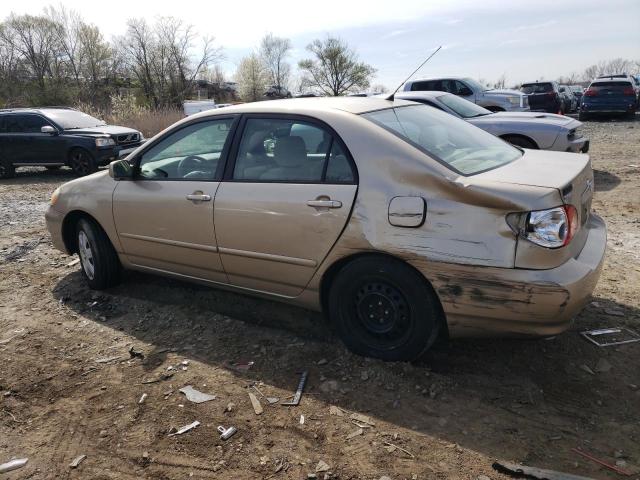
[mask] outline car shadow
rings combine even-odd
[[[244,382],[254,380],[264,382],[263,391],[272,388],[295,390],[301,370],[309,370],[309,381],[305,394],[347,410],[357,411],[445,442],[480,452],[491,457],[508,458],[547,468],[579,461],[570,448],[582,446],[598,450],[613,448],[633,453],[640,430],[635,413],[640,410],[640,396],[626,385],[640,383],[638,371],[627,364],[640,343],[611,348],[599,348],[578,335],[581,330],[625,324],[631,326],[640,320],[640,310],[597,297],[579,316],[575,327],[555,338],[540,340],[491,339],[457,340],[440,344],[417,363],[391,363],[360,357],[348,352],[336,338],[321,314],[271,301],[139,273],[127,273],[122,285],[103,292],[89,291],[78,270],[61,278],[53,289],[53,296],[68,308],[102,326],[131,335],[140,342],[152,346],[143,365],[148,374],[166,369],[166,357],[170,351],[215,367],[226,369]],[[237,371],[232,365],[236,362],[256,362],[249,371]],[[592,468],[574,465],[573,472],[593,472]],[[599,368],[603,357],[612,369]]]
[[[69,181],[77,177],[69,167],[63,167],[53,170],[48,170],[44,167],[17,167],[14,178],[4,180],[1,182],[8,184],[31,184],[38,183],[42,184],[53,183],[59,183],[62,181]]]
[[[594,175],[595,191],[597,192],[610,191],[614,189],[621,183],[621,179],[616,175],[607,171],[594,169],[593,171]]]

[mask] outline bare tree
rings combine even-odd
[[[271,32],[262,39],[259,53],[269,76],[269,81],[279,89],[282,87],[287,88],[288,86],[291,68],[286,60],[292,47],[289,39],[274,36]]]
[[[99,86],[102,80],[108,76],[112,65],[113,53],[111,46],[105,41],[98,27],[82,23],[78,31],[79,55],[80,60],[79,69],[92,95],[96,95]]]
[[[261,99],[265,90],[265,85],[268,79],[268,74],[261,60],[256,53],[243,58],[240,63],[236,72],[236,80],[239,85],[239,92],[240,96],[243,100],[248,102],[257,101]]]
[[[507,82],[507,78],[505,73],[503,73],[496,81],[493,86],[493,88],[500,89],[504,89],[506,86]]]
[[[324,40],[315,40],[306,47],[314,56],[314,58],[300,61],[298,65],[304,76],[307,85],[318,90],[327,95],[336,96],[342,95],[351,91],[367,89],[377,69],[365,63],[360,62],[356,53],[343,41],[335,37],[328,37]]]
[[[84,25],[79,14],[72,10],[67,9],[61,4],[58,9],[52,6],[45,8],[44,12],[45,16],[52,20],[54,25],[54,34],[58,49],[58,58],[64,58],[67,67],[74,78],[77,86],[81,85],[80,60],[80,42],[79,35],[81,29]]]

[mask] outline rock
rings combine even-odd
[[[479,475],[477,478],[477,480],[491,480],[491,478],[485,475]]]
[[[354,413],[349,417],[353,420],[360,423],[366,424],[371,426],[375,426],[375,422],[369,417],[358,413]]]
[[[315,468],[315,472],[318,473],[325,472],[330,470],[330,466],[325,462],[322,460],[320,460],[316,466]]]
[[[225,410],[225,412],[232,412],[235,408],[235,403],[231,402],[229,402],[226,407]]]
[[[100,437],[104,437],[103,438],[108,436],[108,434],[107,430],[101,430],[99,434]]]
[[[337,381],[335,380],[328,380],[320,384],[320,390],[324,393],[332,393],[338,390],[339,389],[339,385]]]
[[[381,477],[380,476],[379,480],[393,480],[388,476],[385,475]]]
[[[361,380],[366,381],[369,379],[369,373],[367,371],[363,371],[361,374]]]
[[[605,358],[601,358],[597,363],[594,370],[599,373],[605,373],[611,370],[612,366]]]

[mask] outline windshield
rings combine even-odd
[[[472,118],[490,114],[493,112],[455,95],[443,95],[436,98],[441,102],[441,103],[448,107],[461,117],[464,118]]]
[[[535,83],[533,84],[523,84],[521,87],[521,91],[526,94],[545,93],[553,91],[553,87],[551,83]]]
[[[97,119],[87,114],[74,110],[47,110],[46,115],[56,123],[65,129],[86,128],[107,125],[102,121]]]
[[[466,122],[446,113],[424,105],[414,105],[387,109],[366,113],[362,116],[399,137],[427,154],[452,170],[463,175],[472,175],[496,168],[511,162],[522,156],[521,151],[492,135]]]
[[[472,90],[476,91],[487,91],[487,87],[484,86],[475,80],[471,78],[463,78],[464,82],[468,84]]]

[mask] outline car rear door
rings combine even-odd
[[[227,279],[222,267],[213,223],[214,199],[223,170],[224,163],[230,143],[235,118],[231,116],[203,120],[188,124],[159,139],[134,158],[136,174],[132,180],[120,180],[113,193],[113,215],[121,246],[128,260],[138,267],[217,282],[226,283]]]
[[[241,135],[232,153],[225,177],[216,194],[214,209],[215,228],[222,262],[231,284],[250,289],[292,297],[301,293],[342,232],[348,220],[357,189],[357,173],[346,147],[334,132],[322,123],[306,117],[247,115],[241,123]]]

